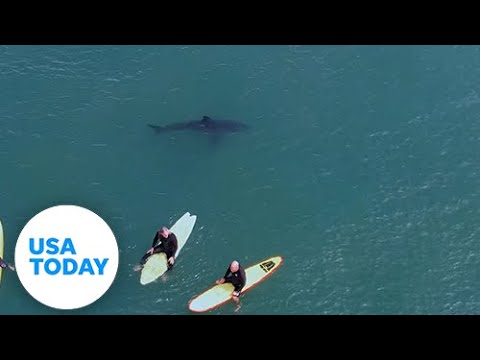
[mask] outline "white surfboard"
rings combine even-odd
[[[160,253],[152,255],[148,258],[141,272],[140,284],[145,285],[154,281],[165,273],[168,268],[167,261],[165,253]],[[178,256],[191,234],[195,225],[197,217],[196,215],[192,215],[187,211],[182,217],[178,219],[174,225],[169,229],[177,236],[178,247],[175,256],[175,260],[177,260]]]

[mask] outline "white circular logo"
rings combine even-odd
[[[95,213],[82,207],[70,205],[61,205],[49,208],[37,214],[28,222],[19,235],[15,250],[15,264],[19,279],[24,287],[33,298],[47,306],[58,309],[66,310],[84,307],[98,300],[110,287],[117,273],[119,256],[118,247],[114,234],[106,222]]]

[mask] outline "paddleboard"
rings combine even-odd
[[[205,312],[219,307],[232,299],[232,293],[234,290],[234,286],[230,283],[222,283],[224,284],[215,285],[204,291],[190,300],[187,307],[193,312]],[[283,262],[283,258],[280,256],[273,256],[275,257],[268,258],[245,269],[246,277],[246,283],[240,294],[242,294],[257,285],[275,272]]]
[[[3,227],[0,219],[0,256],[3,260],[4,254],[4,236]],[[0,283],[1,285],[2,275],[2,269],[0,266]]]
[[[148,258],[141,272],[140,283],[144,285],[151,283],[164,274],[168,268],[167,259],[165,253],[160,253],[152,255]],[[179,254],[192,232],[197,219],[197,215],[192,215],[187,211],[182,217],[178,219],[174,225],[169,229],[177,236],[178,247],[175,256],[175,260],[177,260]]]

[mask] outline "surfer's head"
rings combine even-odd
[[[230,265],[230,271],[235,272],[239,270],[239,265],[238,261],[233,261]]]
[[[167,238],[169,234],[169,230],[166,226],[162,227],[159,231],[160,235],[164,237],[165,238]]]

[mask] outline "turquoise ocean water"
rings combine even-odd
[[[5,259],[13,261],[15,241],[27,220],[46,207],[65,203],[85,206],[105,218],[116,235],[120,252],[120,268],[112,287],[99,301],[72,314],[188,314],[187,301],[222,275],[231,260],[236,259],[246,266],[273,255],[284,256],[284,264],[274,275],[244,296],[240,314],[474,314],[480,311],[479,271],[480,139],[480,47],[471,46],[0,46],[0,215],[5,231]],[[199,222],[166,280],[142,287],[133,268],[148,247],[158,226],[172,223],[186,211],[196,214]],[[146,124],[163,124],[200,118],[204,115],[241,121],[252,127],[251,132],[231,135],[214,144],[203,134],[179,133],[157,136]],[[15,273],[4,271],[0,292],[0,314],[62,314],[39,303],[25,291]],[[233,314],[233,305],[229,304],[211,314]]]

